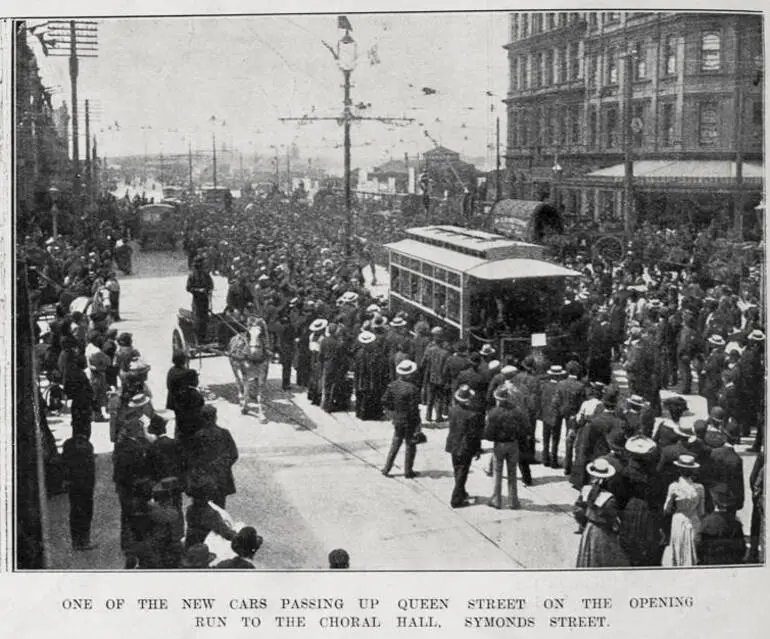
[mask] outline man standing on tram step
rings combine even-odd
[[[449,430],[444,450],[451,455],[455,483],[450,502],[452,509],[468,505],[468,494],[465,487],[471,464],[474,458],[478,459],[481,452],[481,443],[484,427],[483,395],[478,393],[467,384],[461,384],[454,396],[455,402],[449,413]],[[478,411],[474,404],[478,404],[482,409]]]
[[[209,273],[204,269],[204,257],[198,256],[193,259],[193,269],[188,277],[186,287],[187,292],[192,294],[192,310],[199,343],[205,343],[207,334],[208,318],[210,310],[210,297],[214,287],[213,279]]]
[[[585,397],[585,387],[578,379],[580,372],[580,364],[572,359],[566,366],[567,378],[559,382],[553,400],[557,413],[557,419],[563,420],[567,430],[564,466],[564,473],[567,477],[571,474],[574,444],[577,436],[576,416]]]
[[[396,369],[398,379],[389,384],[383,397],[383,406],[391,412],[394,429],[394,433],[391,446],[384,466],[381,471],[383,475],[388,476],[402,444],[405,443],[404,478],[413,478],[418,475],[413,469],[416,452],[416,445],[414,437],[420,426],[419,404],[420,392],[417,386],[410,379],[417,370],[417,366],[412,360],[403,360]]]

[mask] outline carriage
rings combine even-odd
[[[140,232],[139,241],[141,249],[157,248],[174,250],[178,231],[177,225],[175,221],[176,215],[176,208],[169,204],[150,204],[139,207],[138,211],[140,222]]]
[[[201,343],[198,338],[196,323],[193,313],[190,309],[180,308],[177,314],[177,326],[172,333],[172,346],[173,352],[183,352],[188,360],[198,358],[220,356],[227,355],[228,346],[232,337],[241,332],[243,327],[233,318],[224,313],[209,313],[205,342]]]

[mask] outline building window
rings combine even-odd
[[[664,73],[669,76],[677,74],[677,36],[669,36],[665,38],[664,51]]]
[[[527,13],[523,13],[521,16],[521,25],[520,38],[526,38],[529,34],[529,17]]]
[[[553,30],[555,27],[555,13],[551,12],[552,13],[546,13],[546,26],[547,30]]]
[[[716,102],[708,102],[700,105],[699,112],[699,144],[702,146],[717,146],[719,138],[719,129],[718,106]]]
[[[570,80],[577,80],[580,76],[580,68],[581,58],[579,54],[579,45],[576,41],[569,45],[569,49],[570,59],[569,57]]]
[[[615,49],[608,49],[606,56],[606,66],[607,70],[606,83],[609,85],[615,85],[618,81],[618,69],[616,53]]]
[[[618,108],[615,106],[610,106],[606,108],[605,118],[606,134],[606,146],[611,149],[619,147],[619,123]]]
[[[661,135],[661,144],[664,146],[671,146],[674,144],[675,136],[675,119],[674,104],[670,102],[664,102],[661,106],[661,127],[660,131]]]
[[[592,147],[596,147],[598,142],[598,127],[597,114],[596,107],[590,107],[588,123],[588,144]]]
[[[721,34],[717,31],[707,31],[702,34],[701,39],[701,71],[708,72],[715,71],[719,71],[721,67]]]
[[[558,78],[558,83],[563,83],[567,81],[568,61],[568,47],[564,45],[559,51]]]
[[[520,145],[525,148],[529,147],[528,122],[528,117],[526,113],[520,115],[519,121],[518,121]]]
[[[592,30],[596,30],[598,27],[598,17],[596,12],[590,12],[589,15],[589,29]]]
[[[616,24],[620,22],[620,12],[604,12],[604,18],[605,24],[609,25]]]
[[[517,13],[513,13],[511,19],[511,40],[516,41],[519,36],[519,16]]]
[[[582,109],[580,105],[574,105],[570,107],[570,127],[569,144],[576,145],[581,144],[581,139],[580,132],[582,128]]]
[[[589,66],[589,86],[594,87],[598,86],[599,57],[598,54],[592,54],[589,58],[588,62]]]
[[[513,60],[511,74],[511,90],[515,92],[519,87],[519,80],[520,66],[519,59],[518,57]]]
[[[535,87],[543,87],[543,76],[544,56],[545,55],[541,52],[536,55],[535,62],[536,66],[534,72],[533,82]]]
[[[554,68],[554,53],[552,49],[546,50],[545,59],[545,64],[544,75],[545,85],[548,86],[552,85],[554,82],[553,74]]]
[[[641,42],[635,42],[633,51],[634,69],[634,80],[644,80],[647,76],[647,50],[645,44]]]
[[[521,87],[523,91],[529,88],[529,68],[530,56],[525,57],[527,58],[522,58],[521,71]]]
[[[570,23],[574,24],[580,22],[580,13],[578,12],[571,12],[570,15]]]
[[[543,14],[538,12],[533,14],[532,21],[532,33],[537,34],[542,33],[543,29]]]

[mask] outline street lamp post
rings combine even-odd
[[[338,64],[343,73],[344,81],[344,112],[343,116],[344,132],[344,189],[346,220],[346,241],[345,250],[347,259],[351,258],[352,246],[353,220],[351,194],[351,143],[350,130],[352,117],[351,108],[352,102],[350,93],[351,85],[350,78],[356,64],[357,52],[357,46],[348,29],[338,43],[337,56]]]

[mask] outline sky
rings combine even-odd
[[[249,156],[285,154],[285,145],[296,144],[302,158],[321,157],[341,166],[343,129],[336,121],[280,122],[280,117],[337,117],[342,113],[343,76],[325,42],[334,46],[344,33],[337,29],[337,15],[127,19],[99,20],[99,57],[80,60],[79,101],[90,99],[101,156],[185,153],[188,147],[209,151],[213,132],[219,149],[224,144]],[[365,107],[354,112],[367,117],[415,118],[413,123],[355,122],[352,130],[353,166],[368,167],[425,151],[439,143],[470,157],[483,157],[494,164],[495,120],[499,115],[505,128],[503,99],[508,85],[505,45],[509,23],[504,12],[415,14],[348,14],[359,55],[352,76],[352,102]],[[67,58],[49,57],[40,61],[45,83],[55,87],[55,102],[71,102]],[[437,91],[426,96],[423,86]]]

